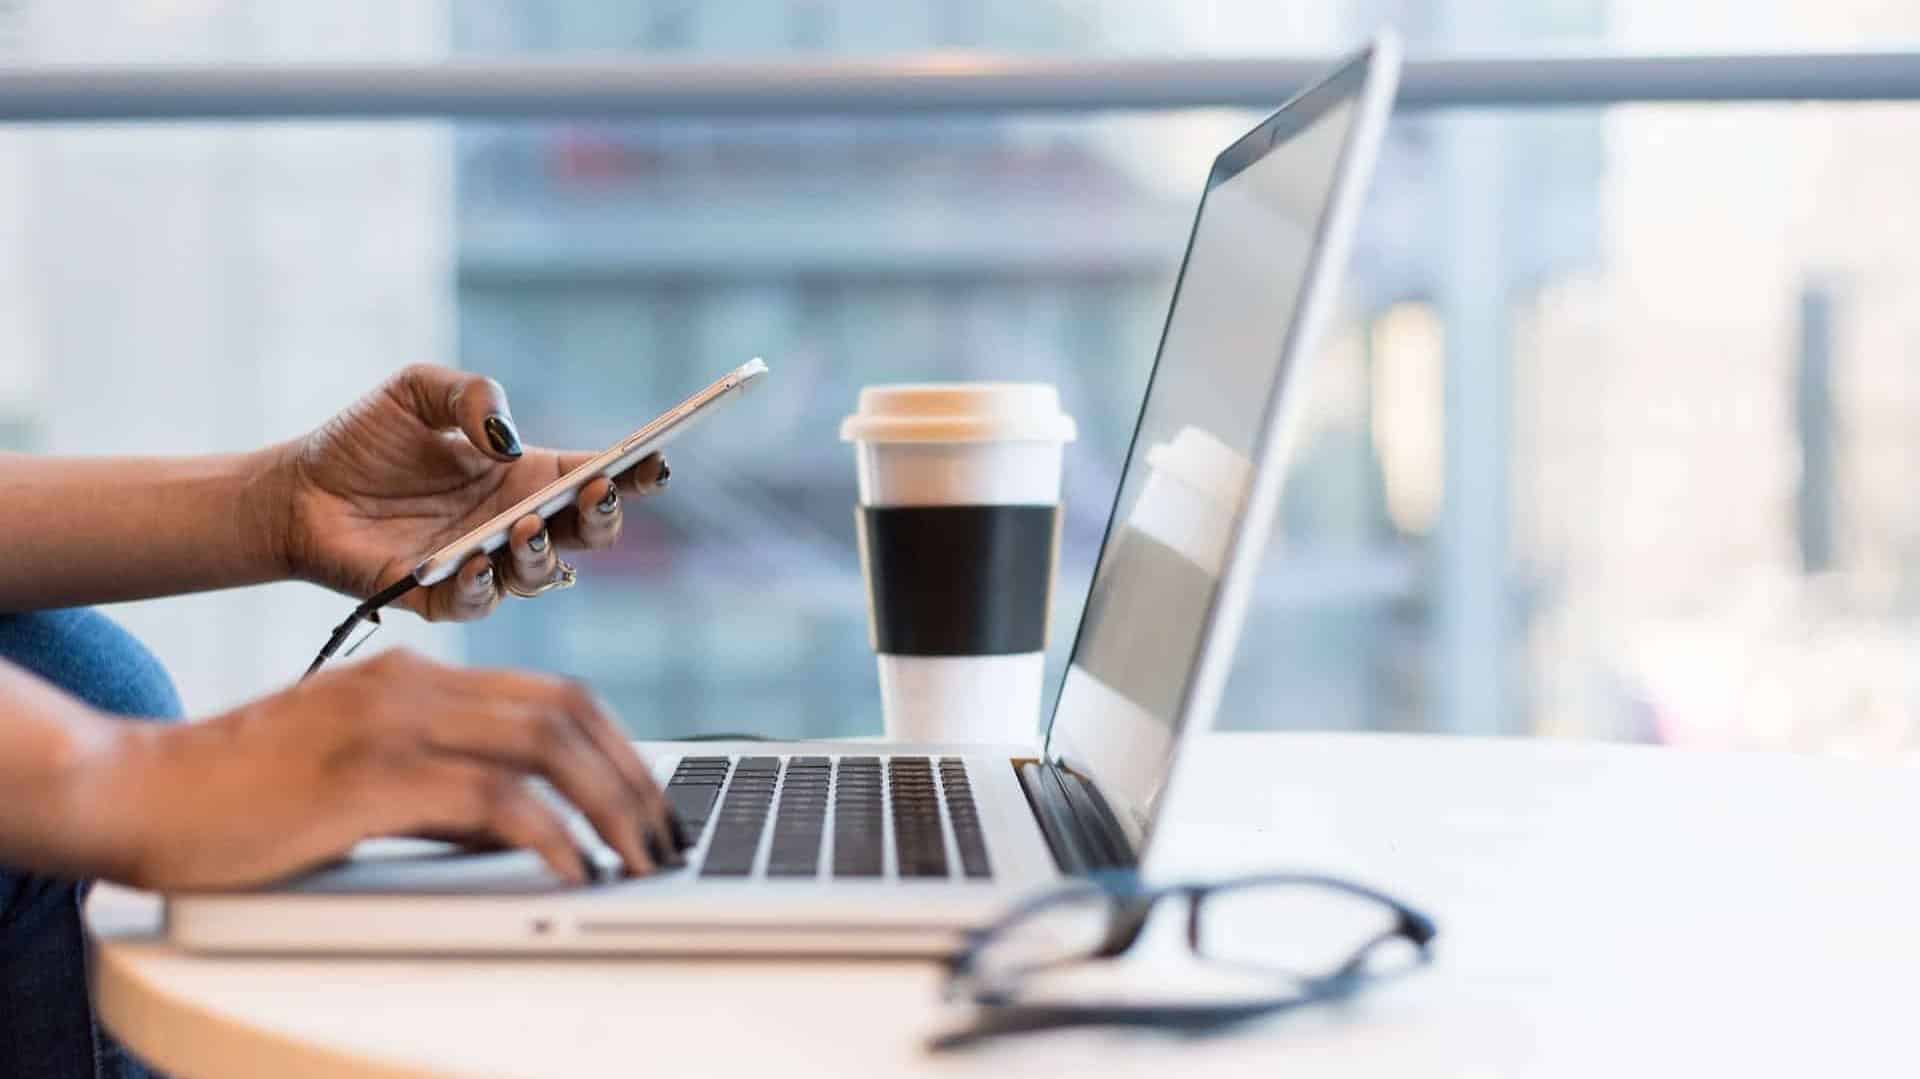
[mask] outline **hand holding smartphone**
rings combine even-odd
[[[601,477],[616,477],[668,444],[766,374],[768,367],[758,356],[730,372],[606,449],[453,541],[426,555],[409,575],[363,602],[346,621],[338,626],[306,672],[310,675],[339,650],[356,625],[363,621],[378,622],[378,611],[417,587],[432,586],[456,574],[463,563],[476,554],[490,554],[506,544],[514,523],[532,514],[546,521],[574,503],[582,488]]]
[[[572,504],[581,489],[597,477],[614,477],[663,447],[768,372],[765,362],[757,357],[735,369],[602,452],[424,559],[415,569],[411,577],[420,585],[430,586],[453,575],[467,558],[477,553],[491,553],[505,544],[514,522],[533,513],[546,520]]]

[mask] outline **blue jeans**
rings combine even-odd
[[[87,882],[60,880],[0,868],[0,1075],[14,1079],[136,1079],[150,1074],[100,1028],[88,995],[86,939],[80,912]],[[141,718],[172,719],[181,715],[180,701],[166,672],[145,648],[106,617],[89,610],[65,610],[0,616],[0,657],[102,710]]]

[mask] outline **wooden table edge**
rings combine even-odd
[[[180,1076],[261,1075],[264,1067],[281,1079],[322,1079],[345,1075],[361,1079],[423,1079],[446,1074],[396,1065],[328,1048],[291,1035],[245,1023],[156,987],[142,972],[136,953],[167,948],[160,938],[99,935],[93,941],[93,997],[100,1022],[140,1058],[166,1072]]]

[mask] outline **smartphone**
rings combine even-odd
[[[439,549],[417,565],[411,577],[422,586],[430,586],[453,575],[468,558],[477,553],[491,553],[506,543],[513,523],[532,513],[546,520],[574,503],[580,490],[597,477],[617,475],[664,446],[768,372],[767,364],[756,357],[698,392],[601,453],[456,540]]]

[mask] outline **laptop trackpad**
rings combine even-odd
[[[472,852],[447,843],[409,839],[379,839],[360,843],[349,858],[275,886],[271,890],[313,894],[520,894],[555,891],[569,887],[549,871],[537,854],[522,850]]]

